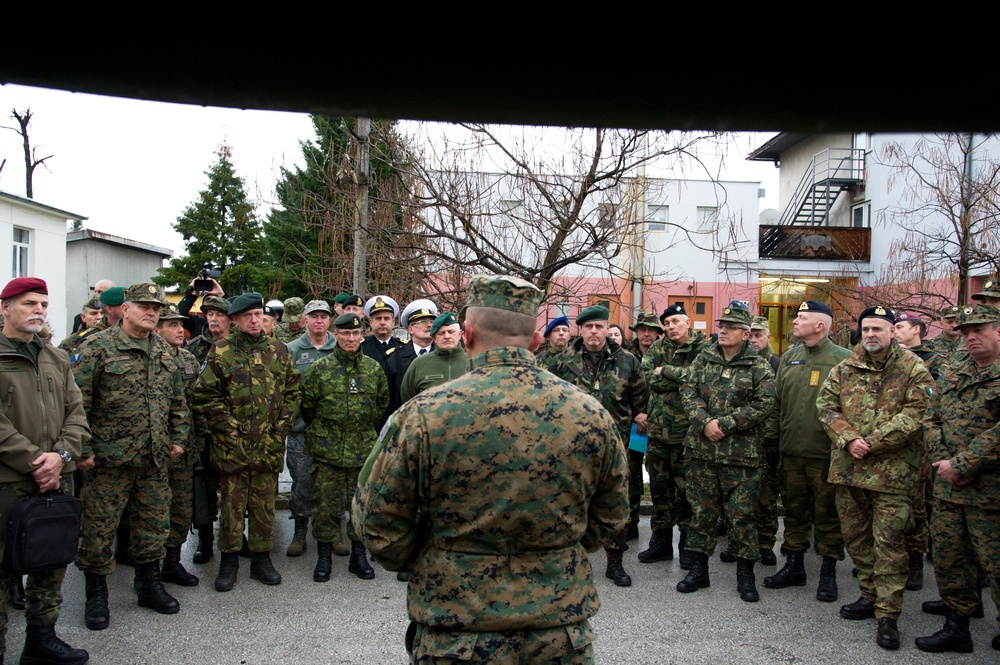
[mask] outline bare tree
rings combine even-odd
[[[22,138],[22,142],[25,166],[25,189],[27,198],[33,199],[33,173],[38,166],[43,164],[53,156],[38,157],[36,148],[31,148],[29,136],[29,126],[33,115],[29,107],[21,114],[15,107],[10,117],[18,122],[18,127],[3,127],[18,133]]]

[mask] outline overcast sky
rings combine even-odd
[[[281,166],[289,167],[301,161],[298,141],[313,138],[312,126],[306,114],[227,109],[140,101],[10,85],[0,86],[0,126],[16,126],[10,111],[30,108],[33,114],[29,135],[38,156],[54,155],[34,171],[34,200],[88,217],[84,227],[171,249],[180,254],[184,243],[171,225],[206,185],[205,171],[215,160],[215,151],[223,141],[231,146],[237,173],[244,178],[249,193],[263,216],[274,201],[274,187]],[[743,157],[769,135],[740,135],[724,162],[721,179],[762,181],[767,194],[762,207],[777,207],[777,169],[768,164],[747,163]],[[12,131],[0,128],[0,160],[7,160],[0,174],[0,190],[20,196],[25,196],[23,154],[19,135]],[[433,135],[435,128],[424,125],[422,130]]]

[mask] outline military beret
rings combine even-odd
[[[547,338],[551,333],[555,327],[562,326],[569,327],[569,322],[567,316],[560,316],[550,322],[545,329],[543,337]]]
[[[444,312],[435,319],[432,325],[430,332],[431,336],[435,335],[441,327],[453,325],[458,323],[458,320],[452,312]]]
[[[337,317],[334,322],[334,327],[339,330],[350,330],[359,329],[363,326],[360,317],[354,313],[344,313]]]
[[[432,319],[437,317],[438,313],[436,305],[430,299],[418,299],[408,304],[404,310],[400,318],[400,323],[404,328],[413,322],[428,318]]]
[[[754,316],[751,325],[751,330],[770,330],[770,327],[768,318],[764,316]]]
[[[949,318],[959,318],[961,308],[957,306],[949,306],[940,310],[939,313],[942,319]]]
[[[100,304],[98,297],[92,297],[85,303],[84,307],[90,309],[100,309]]]
[[[464,321],[466,310],[470,307],[477,307],[499,309],[532,316],[536,316],[544,293],[530,282],[513,276],[497,275],[476,275],[469,282],[469,297],[465,306],[459,311],[459,321]]]
[[[337,304],[343,305],[344,301],[352,295],[346,292],[341,292],[335,296],[334,301]]]
[[[375,313],[383,311],[390,311],[395,318],[399,313],[399,305],[391,298],[384,295],[378,295],[369,299],[365,304],[364,308],[366,317],[370,318]]]
[[[983,290],[971,296],[972,300],[983,300],[986,298],[996,298],[1000,299],[1000,278],[993,276],[986,280],[983,285]]]
[[[918,320],[921,318],[918,314],[911,312],[901,312],[896,315],[896,321],[911,321]]]
[[[284,304],[284,308],[283,321],[293,323],[299,322],[304,314],[305,304],[303,299],[298,297],[287,298]]]
[[[808,300],[801,303],[797,309],[798,312],[811,312],[825,314],[833,318],[833,313],[830,307],[825,303],[813,300]]]
[[[248,292],[235,297],[232,301],[228,314],[231,316],[247,311],[257,309],[263,309],[263,299],[260,293],[253,292]]]
[[[214,310],[228,315],[231,305],[230,301],[224,297],[212,295],[205,297],[201,306],[201,311]]]
[[[327,313],[328,314],[332,314],[329,304],[323,300],[311,300],[305,306],[303,313],[305,316],[318,311]]]
[[[995,323],[1000,322],[1000,309],[990,305],[980,304],[969,305],[961,309],[961,312],[957,326],[960,328],[967,325],[974,325],[986,323]]]
[[[181,320],[189,318],[187,316],[181,315],[174,304],[169,304],[160,310],[159,320],[160,322],[168,320]]]
[[[638,317],[636,322],[628,328],[634,332],[640,326],[644,326],[658,330],[660,332],[664,332],[664,329],[656,316],[655,312],[641,312]]]
[[[167,305],[165,299],[160,296],[158,288],[154,285],[150,283],[138,283],[130,286],[124,290],[123,297],[123,302],[144,303],[157,304],[162,307]]]
[[[124,301],[124,295],[125,289],[122,287],[115,286],[117,287],[112,287],[102,292],[99,297],[100,302],[107,306],[116,306],[121,305]]]
[[[279,312],[269,303],[265,303],[262,308],[265,315],[270,316],[277,319]]]
[[[678,303],[679,304],[672,305],[664,309],[659,319],[662,325],[664,323],[666,318],[676,315],[682,315],[686,316],[686,312],[684,306]]]
[[[576,320],[578,326],[590,321],[598,321],[602,320],[607,321],[610,317],[610,313],[608,308],[600,305],[593,305],[583,309],[579,314]]]
[[[9,299],[23,294],[29,292],[33,292],[48,295],[47,286],[45,281],[39,278],[31,277],[19,277],[9,281],[3,290],[0,294],[0,299]]]
[[[363,307],[364,302],[360,295],[350,295],[340,304],[344,307],[350,306]]]
[[[885,320],[892,324],[894,324],[896,320],[894,311],[891,308],[879,305],[867,308],[861,314],[858,319],[858,324],[861,325],[862,320],[866,318],[880,318]]]
[[[726,322],[744,325],[750,327],[753,320],[753,316],[748,309],[741,307],[725,307],[717,322]]]
[[[728,307],[733,308],[738,308],[745,309],[749,310],[748,304],[746,302],[734,299],[730,301]]]

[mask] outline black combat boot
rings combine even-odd
[[[952,610],[947,610],[944,628],[930,636],[915,638],[915,644],[920,651],[936,653],[947,652],[972,653],[974,646],[969,627],[969,617],[962,617]]]
[[[737,561],[737,588],[740,598],[745,602],[758,602],[760,598],[755,583],[755,577],[753,572],[754,564],[753,560],[739,558]]]
[[[643,563],[647,563],[673,559],[672,531],[672,527],[669,529],[660,529],[654,530],[651,536],[648,548],[638,553],[638,560]]]
[[[679,557],[679,567],[684,570],[690,569],[693,561],[692,553],[686,549],[686,532],[681,529],[678,543]]]
[[[198,529],[199,544],[192,558],[193,563],[198,564],[202,564],[206,563],[212,559],[213,553],[214,532],[212,526]]]
[[[186,570],[180,561],[181,553],[181,547],[173,547],[168,549],[167,547],[160,578],[162,582],[169,583],[174,583],[180,586],[192,587],[199,585],[199,578]]]
[[[684,579],[676,585],[677,591],[684,593],[696,592],[699,589],[710,587],[710,583],[708,565],[708,555],[700,552],[690,551],[691,563],[690,570]]]
[[[852,620],[863,620],[875,618],[874,602],[862,596],[855,602],[841,607],[839,613],[842,618]]]
[[[768,588],[773,588],[778,589],[790,586],[805,586],[807,581],[803,562],[804,554],[796,552],[788,552],[786,564],[775,575],[769,576],[764,578],[764,586]]]
[[[736,562],[738,558],[733,552],[729,544],[725,549],[721,551],[719,557],[722,562],[728,563],[732,563]]]
[[[24,587],[24,578],[20,575],[15,575],[11,580],[9,590],[11,606],[19,610],[24,610],[26,599]]]
[[[776,565],[777,560],[773,551],[773,549],[762,547],[759,550],[761,558],[761,564],[771,566]]]
[[[140,586],[138,598],[139,606],[152,609],[161,614],[171,614],[179,612],[179,602],[166,591],[160,577],[160,566],[159,561],[138,564],[140,576]]]
[[[86,596],[85,613],[85,623],[87,628],[91,630],[102,630],[108,628],[110,621],[110,615],[108,607],[108,590],[105,576],[84,571]]]
[[[313,578],[314,582],[318,582],[322,583],[330,580],[332,568],[332,542],[321,542],[317,541],[317,547],[318,559],[314,569]]]
[[[834,557],[824,556],[820,573],[820,577],[816,595],[817,600],[824,602],[835,602],[839,596],[836,578],[836,569],[837,561]]]
[[[948,608],[944,601],[939,599],[922,603],[922,611],[929,614],[941,616],[947,616]],[[984,618],[984,609],[981,596],[979,602],[969,617],[979,619]]]
[[[300,556],[306,551],[307,547],[308,517],[294,517],[295,524],[294,527],[293,537],[286,551],[286,556],[291,557],[296,557]]]
[[[375,578],[375,571],[369,563],[366,556],[366,551],[364,545],[361,541],[351,540],[352,549],[348,568],[349,572],[364,580]]]
[[[908,576],[905,585],[905,589],[911,591],[921,590],[923,586],[923,555],[909,556],[909,558],[909,565]]]
[[[220,592],[230,591],[234,586],[237,580],[239,565],[239,556],[237,552],[229,553],[222,552],[221,555],[221,561],[218,575],[214,583],[215,589]]]
[[[20,660],[21,665],[84,665],[89,659],[89,654],[85,650],[72,648],[58,637],[55,632],[54,625],[37,625],[27,624],[25,635],[25,643]]]
[[[626,527],[625,531],[625,535],[626,541],[635,540],[639,537],[638,523],[630,523]]]
[[[625,572],[621,555],[615,557],[608,556],[605,578],[611,579],[616,586],[624,587],[631,586],[632,582],[631,577]]]
[[[884,617],[878,620],[878,624],[876,636],[876,644],[883,648],[891,650],[897,650],[900,645],[900,641],[898,629],[897,620],[888,617]]]
[[[253,552],[251,558],[251,564],[250,577],[259,581],[267,585],[277,585],[281,583],[282,579],[280,574],[274,569],[269,552]]]

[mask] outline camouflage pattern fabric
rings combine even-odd
[[[306,332],[304,325],[295,330],[290,328],[290,323],[283,321],[277,325],[274,331],[274,336],[276,339],[288,344],[302,337]]]
[[[761,474],[761,481],[758,496],[757,527],[758,542],[761,549],[774,549],[778,528],[778,514],[777,501],[782,481],[782,473],[780,468],[773,469],[765,465]]]
[[[238,472],[222,473],[219,478],[222,499],[220,503],[220,524],[218,532],[218,549],[224,553],[234,553],[241,549],[244,530],[244,515],[247,515],[247,530],[249,547],[252,552],[270,552],[272,544],[277,478],[276,473],[265,470],[248,470]]]
[[[594,659],[592,644],[595,634],[588,621],[577,624],[538,630],[480,633],[460,633],[416,624],[412,646],[408,647],[414,665],[438,665],[442,663],[471,662],[497,664],[544,663],[550,665],[593,665]]]
[[[926,344],[922,344],[908,349],[908,350],[918,356],[924,363],[934,380],[937,381],[943,373],[947,365],[947,356],[932,349]]]
[[[677,345],[665,337],[655,341],[642,360],[642,369],[651,393],[647,412],[649,437],[670,445],[682,445],[688,429],[688,417],[680,397],[680,380],[683,375],[683,370],[691,365],[707,344],[707,339],[701,331],[690,331],[688,340],[681,345]],[[664,367],[658,377],[655,370],[659,367]]]
[[[518,347],[501,347],[474,356],[468,374],[420,394],[395,413],[361,473],[353,507],[354,525],[374,558],[389,570],[410,569],[407,607],[411,620],[426,626],[462,632],[505,632],[577,625],[595,614],[600,604],[588,555],[625,526],[628,510],[626,457],[612,418],[597,400],[536,367],[534,355]]]
[[[671,529],[676,523],[685,532],[688,528],[692,511],[686,496],[687,477],[687,462],[682,445],[670,445],[650,439],[645,459],[645,465],[650,478],[649,487],[654,510],[651,520],[651,527],[654,531]]]
[[[693,513],[686,543],[686,549],[712,555],[717,544],[716,525],[720,516],[725,518],[729,527],[728,536],[730,549],[737,557],[755,561],[760,559],[757,528],[757,512],[762,468],[756,467],[725,465],[692,458],[689,463],[687,483],[687,495],[692,504]]]
[[[948,358],[961,348],[964,348],[961,337],[955,340],[950,340],[943,335],[939,335],[922,343],[923,347]]]
[[[310,468],[310,489],[314,498],[313,505],[314,516],[313,527],[313,534],[317,542],[339,542],[341,538],[341,524],[345,500],[350,501],[356,492],[360,467],[351,468],[331,465],[314,459]],[[349,540],[359,540],[352,521],[348,519],[347,532]]]
[[[931,469],[929,461],[925,460],[913,493],[912,502],[913,524],[911,529],[907,531],[905,538],[905,545],[907,553],[912,557],[921,557],[928,551],[929,537],[929,510],[928,497],[931,478]]]
[[[214,344],[214,340],[210,335],[206,334],[193,338],[186,343],[185,349],[193,354],[201,365],[206,360],[209,352]]]
[[[979,563],[985,573],[995,607],[1000,608],[1000,511],[994,502],[992,507],[943,501],[937,501],[930,520],[935,576],[939,592],[947,606],[962,616],[970,616],[980,601]],[[1000,609],[995,620],[1000,627]]]
[[[844,542],[836,506],[836,486],[827,481],[830,463],[828,459],[782,455],[782,466],[784,489],[784,537],[783,546],[787,552],[806,553],[812,545],[814,536],[821,556],[830,556],[840,561],[845,559]]]
[[[166,546],[168,548],[180,547],[185,543],[191,525],[194,503],[193,488],[194,468],[177,468],[171,467],[168,473],[168,483],[171,494],[171,498],[169,510],[169,520],[170,526]]]

